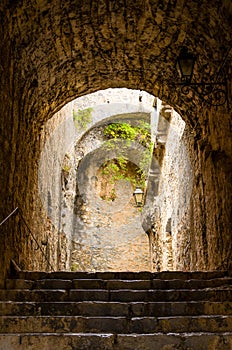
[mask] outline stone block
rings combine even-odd
[[[149,289],[151,286],[151,281],[149,280],[110,280],[108,281],[107,282],[107,288],[111,290],[124,289],[129,289],[144,290]]]
[[[7,279],[6,282],[6,289],[32,289],[35,283],[33,280],[15,279]]]
[[[43,349],[50,350],[59,349],[72,350],[76,349],[87,350],[100,350],[98,349],[106,350],[113,350],[114,338],[113,334],[71,334],[67,335],[61,334],[27,334],[23,335],[15,334],[10,335],[0,335],[0,350],[23,350],[27,349],[34,350],[39,350]]]
[[[108,301],[109,299],[109,294],[107,290],[85,290],[81,289],[83,290],[70,290],[69,295],[69,300],[72,301]]]
[[[43,280],[37,280],[35,284],[35,289],[71,289],[72,287],[72,282],[71,280],[55,279],[45,279]]]
[[[101,279],[74,279],[73,282],[73,288],[80,289],[106,289],[107,284],[105,280]]]

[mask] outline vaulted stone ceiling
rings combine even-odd
[[[25,114],[29,107],[29,100],[35,118],[39,117],[45,119],[64,104],[75,97],[83,94],[110,87],[125,87],[145,90],[174,105],[177,111],[185,110],[186,104],[194,110],[194,105],[200,102],[190,96],[184,98],[174,84],[178,78],[175,67],[176,60],[183,45],[187,46],[189,50],[197,56],[196,78],[201,79],[213,77],[218,67],[218,61],[222,60],[231,42],[231,2],[227,0],[168,1],[146,0],[120,1],[66,0],[47,1],[39,0],[31,2],[25,1],[5,1],[0,6],[2,19],[1,46],[1,70],[9,68],[14,75],[14,89],[20,89]],[[4,89],[10,83],[6,78]]]

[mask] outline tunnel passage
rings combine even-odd
[[[144,166],[141,162],[147,162],[146,174],[149,168],[149,161],[150,150],[138,142],[145,136],[149,142],[148,147],[152,146],[150,132],[151,117],[156,122],[157,114],[153,107],[154,97],[144,92],[125,89],[107,89],[75,100],[60,111],[54,118],[53,125],[57,127],[47,139],[41,155],[38,179],[39,183],[39,194],[48,217],[48,221],[52,222],[54,230],[45,229],[46,240],[52,245],[51,237],[55,234],[54,238],[60,248],[61,260],[58,268],[77,270],[99,271],[116,270],[150,270],[149,244],[148,237],[142,227],[141,208],[136,208],[133,195],[137,181],[141,176],[140,172]],[[120,133],[116,139],[107,139],[104,135],[107,126],[126,126],[124,139]],[[145,132],[139,135],[133,142],[129,139],[129,132]],[[106,168],[102,166],[111,160],[115,160],[108,169],[109,174],[105,176]],[[117,172],[109,178],[116,166]],[[59,234],[64,238],[59,244]],[[49,122],[46,130],[50,130],[51,125]],[[52,263],[57,263],[54,255]],[[119,168],[120,163],[123,167]]]
[[[52,1],[48,3],[39,1],[29,6],[26,1],[16,3],[6,0],[0,4],[1,28],[1,53],[0,64],[2,88],[0,92],[1,124],[1,161],[3,165],[1,173],[1,213],[3,218],[17,206],[20,207],[29,226],[37,225],[38,231],[34,234],[41,241],[40,227],[43,223],[42,208],[37,209],[37,182],[38,162],[43,144],[43,135],[42,130],[45,122],[64,105],[75,98],[97,90],[112,87],[125,87],[144,90],[154,95],[174,107],[191,129],[188,145],[193,162],[194,181],[193,186],[191,231],[192,239],[190,268],[214,269],[219,268],[228,268],[231,260],[231,238],[230,228],[231,190],[230,172],[231,166],[231,121],[229,109],[225,106],[216,108],[209,106],[191,91],[186,95],[182,94],[180,89],[174,85],[178,78],[175,66],[176,60],[183,46],[187,46],[190,52],[194,52],[197,58],[197,62],[194,77],[197,81],[213,79],[217,75],[218,61],[222,62],[231,45],[230,25],[231,21],[231,1],[203,1],[177,2],[165,1],[161,3],[154,1],[117,2],[111,1],[82,1],[77,7],[75,1]],[[40,253],[35,257],[33,239],[29,238],[25,228],[16,215],[1,230],[1,269],[5,273],[9,267],[9,260],[14,257],[20,264],[27,256],[29,261],[34,261],[36,268],[45,268],[46,264],[42,259]],[[228,87],[228,99],[231,99],[231,67],[228,60],[224,66]]]
[[[53,124],[56,128],[46,141],[40,160],[39,177],[39,193],[48,217],[47,224],[44,224],[45,241],[51,246],[57,243],[60,257],[58,268],[88,271],[129,270],[133,271],[165,269],[174,269],[189,266],[189,230],[189,211],[192,183],[190,161],[182,138],[186,124],[172,108],[153,96],[141,91],[122,89],[107,89],[75,100],[61,110],[47,126],[47,134]],[[143,208],[136,208],[133,196],[134,189],[140,184],[146,192],[146,200]],[[116,125],[120,127],[115,139],[108,139],[105,135],[105,130],[113,130],[113,136],[117,131]],[[172,237],[166,234],[166,220],[172,220]],[[139,130],[139,135],[131,142],[130,137]],[[57,255],[53,253],[52,263],[56,264]],[[51,220],[54,230],[48,229]],[[145,171],[143,181],[140,171]],[[187,228],[181,227],[184,221]],[[158,209],[160,215],[154,215]]]

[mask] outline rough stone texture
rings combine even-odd
[[[29,226],[33,226],[34,216],[39,210],[37,206],[37,179],[41,128],[46,121],[65,104],[75,98],[91,92],[110,87],[126,87],[145,90],[170,104],[181,115],[193,132],[193,139],[189,143],[189,150],[193,167],[193,193],[191,203],[190,267],[200,269],[228,268],[231,260],[231,123],[230,110],[225,106],[217,108],[209,107],[191,92],[186,96],[173,84],[177,79],[175,63],[182,47],[185,46],[198,57],[194,77],[198,81],[212,78],[217,74],[218,62],[222,60],[231,44],[231,19],[232,9],[230,0],[165,1],[161,3],[155,0],[126,2],[104,1],[100,2],[89,0],[79,2],[77,7],[75,0],[61,1],[53,0],[49,2],[39,0],[30,4],[25,0],[16,3],[9,0],[2,0],[0,7],[0,47],[1,55],[0,60],[1,80],[0,103],[1,116],[0,121],[1,140],[0,155],[1,168],[0,181],[0,211],[2,219],[14,208],[19,205]],[[4,275],[9,268],[9,261],[12,257],[23,266],[46,268],[46,263],[41,252],[33,249],[37,245],[28,237],[25,225],[14,216],[1,230],[0,268]],[[228,84],[228,97],[231,102],[231,68],[228,60],[224,66]],[[36,236],[40,238],[40,233],[36,231]]]
[[[186,145],[188,132],[184,122],[176,112],[169,106],[162,106],[160,113],[157,137],[157,144],[155,147],[153,156],[159,161],[159,180],[155,196],[148,201],[149,210],[147,215],[152,218],[152,222],[148,230],[152,254],[152,268],[154,271],[167,270],[188,270],[195,267],[190,265],[190,215],[192,188],[193,179],[190,158]],[[162,116],[162,110],[166,111]]]
[[[62,348],[67,349],[104,349],[127,350],[138,349],[151,350],[155,349],[166,350],[171,349],[190,350],[227,350],[231,349],[232,311],[231,292],[231,279],[226,271],[198,272],[168,272],[154,273],[144,272],[140,273],[104,272],[93,273],[81,272],[68,272],[44,273],[21,271],[6,283],[11,289],[0,289],[0,350],[30,349],[36,350],[42,347],[46,349]],[[161,290],[150,290],[154,282],[162,282]],[[34,286],[32,290],[27,289],[28,282],[32,282]],[[162,289],[166,286],[174,286],[173,290]],[[29,278],[22,283],[24,277]],[[195,290],[191,289],[195,283]],[[210,297],[212,301],[205,301]]]
[[[72,180],[72,176],[76,180],[74,190],[78,188],[78,192],[71,204],[74,212],[72,238],[72,250],[71,269],[79,271],[142,271],[150,269],[150,263],[149,244],[147,235],[141,225],[141,213],[139,209],[134,206],[133,189],[130,183],[126,181],[118,181],[116,184],[116,197],[114,201],[100,198],[102,188],[106,185],[105,191],[106,195],[110,194],[111,188],[101,174],[99,170],[102,164],[112,156],[106,147],[101,149],[103,141],[103,133],[93,129],[91,133],[81,140],[83,141],[76,145],[77,153],[77,159],[82,152],[82,156],[81,162],[85,161],[85,165],[78,169],[78,163],[76,160],[74,175],[67,178],[68,185]],[[82,200],[75,200],[77,195],[82,196]],[[66,206],[69,210],[69,202],[66,200]],[[64,198],[67,199],[66,191],[64,191]],[[68,192],[73,190],[70,184]],[[96,145],[100,143],[99,147]],[[93,181],[94,178],[98,180]]]

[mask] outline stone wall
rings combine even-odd
[[[152,254],[152,267],[154,271],[167,270],[190,270],[190,209],[192,190],[192,171],[190,158],[185,143],[188,142],[186,125],[179,115],[169,106],[164,104],[161,108],[158,127],[157,142],[153,155],[154,161],[157,165],[153,170],[154,175],[150,177],[149,182],[153,181],[156,188],[154,195],[148,193],[148,202],[143,213],[144,221],[144,225],[149,235]],[[153,185],[148,183],[148,190]]]
[[[208,269],[228,268],[231,261],[231,119],[230,107],[232,86],[231,61],[231,0],[165,1],[161,2],[137,0],[133,2],[97,1],[88,0],[80,2],[77,8],[75,0],[60,1],[52,0],[48,2],[42,1],[29,3],[25,0],[18,2],[3,0],[0,5],[0,52],[1,89],[0,94],[0,161],[1,165],[0,180],[0,213],[2,219],[14,208],[19,205],[29,226],[33,227],[35,219],[38,223],[36,238],[43,239],[43,233],[39,230],[44,221],[39,219],[42,208],[37,204],[38,172],[40,150],[41,127],[63,106],[74,99],[95,91],[112,87],[125,87],[144,90],[173,106],[186,122],[193,133],[193,138],[187,143],[193,170],[193,192],[191,204],[191,246],[190,263],[191,269],[200,268]],[[176,84],[179,80],[176,70],[176,60],[184,45],[197,57],[194,73],[194,81],[212,81],[218,76],[219,63],[228,55],[224,65],[225,76],[228,84],[228,105],[213,108],[192,91],[185,96]],[[9,258],[15,258],[18,262],[23,261],[26,267],[34,266],[45,267],[39,251],[33,250],[24,229],[15,215],[1,230],[0,259],[0,270],[5,274],[9,267]]]
[[[189,149],[193,166],[195,170],[194,174],[193,185],[191,223],[191,264],[192,268],[201,269],[224,269],[229,268],[232,254],[231,243],[231,194],[232,186],[231,179],[232,159],[231,161],[232,147],[230,134],[231,126],[231,121],[227,116],[227,108],[219,108],[217,112],[213,110],[204,113],[204,118],[208,117],[208,122],[202,126],[195,130],[195,137],[190,138]],[[215,120],[215,112],[217,115],[217,120]]]

